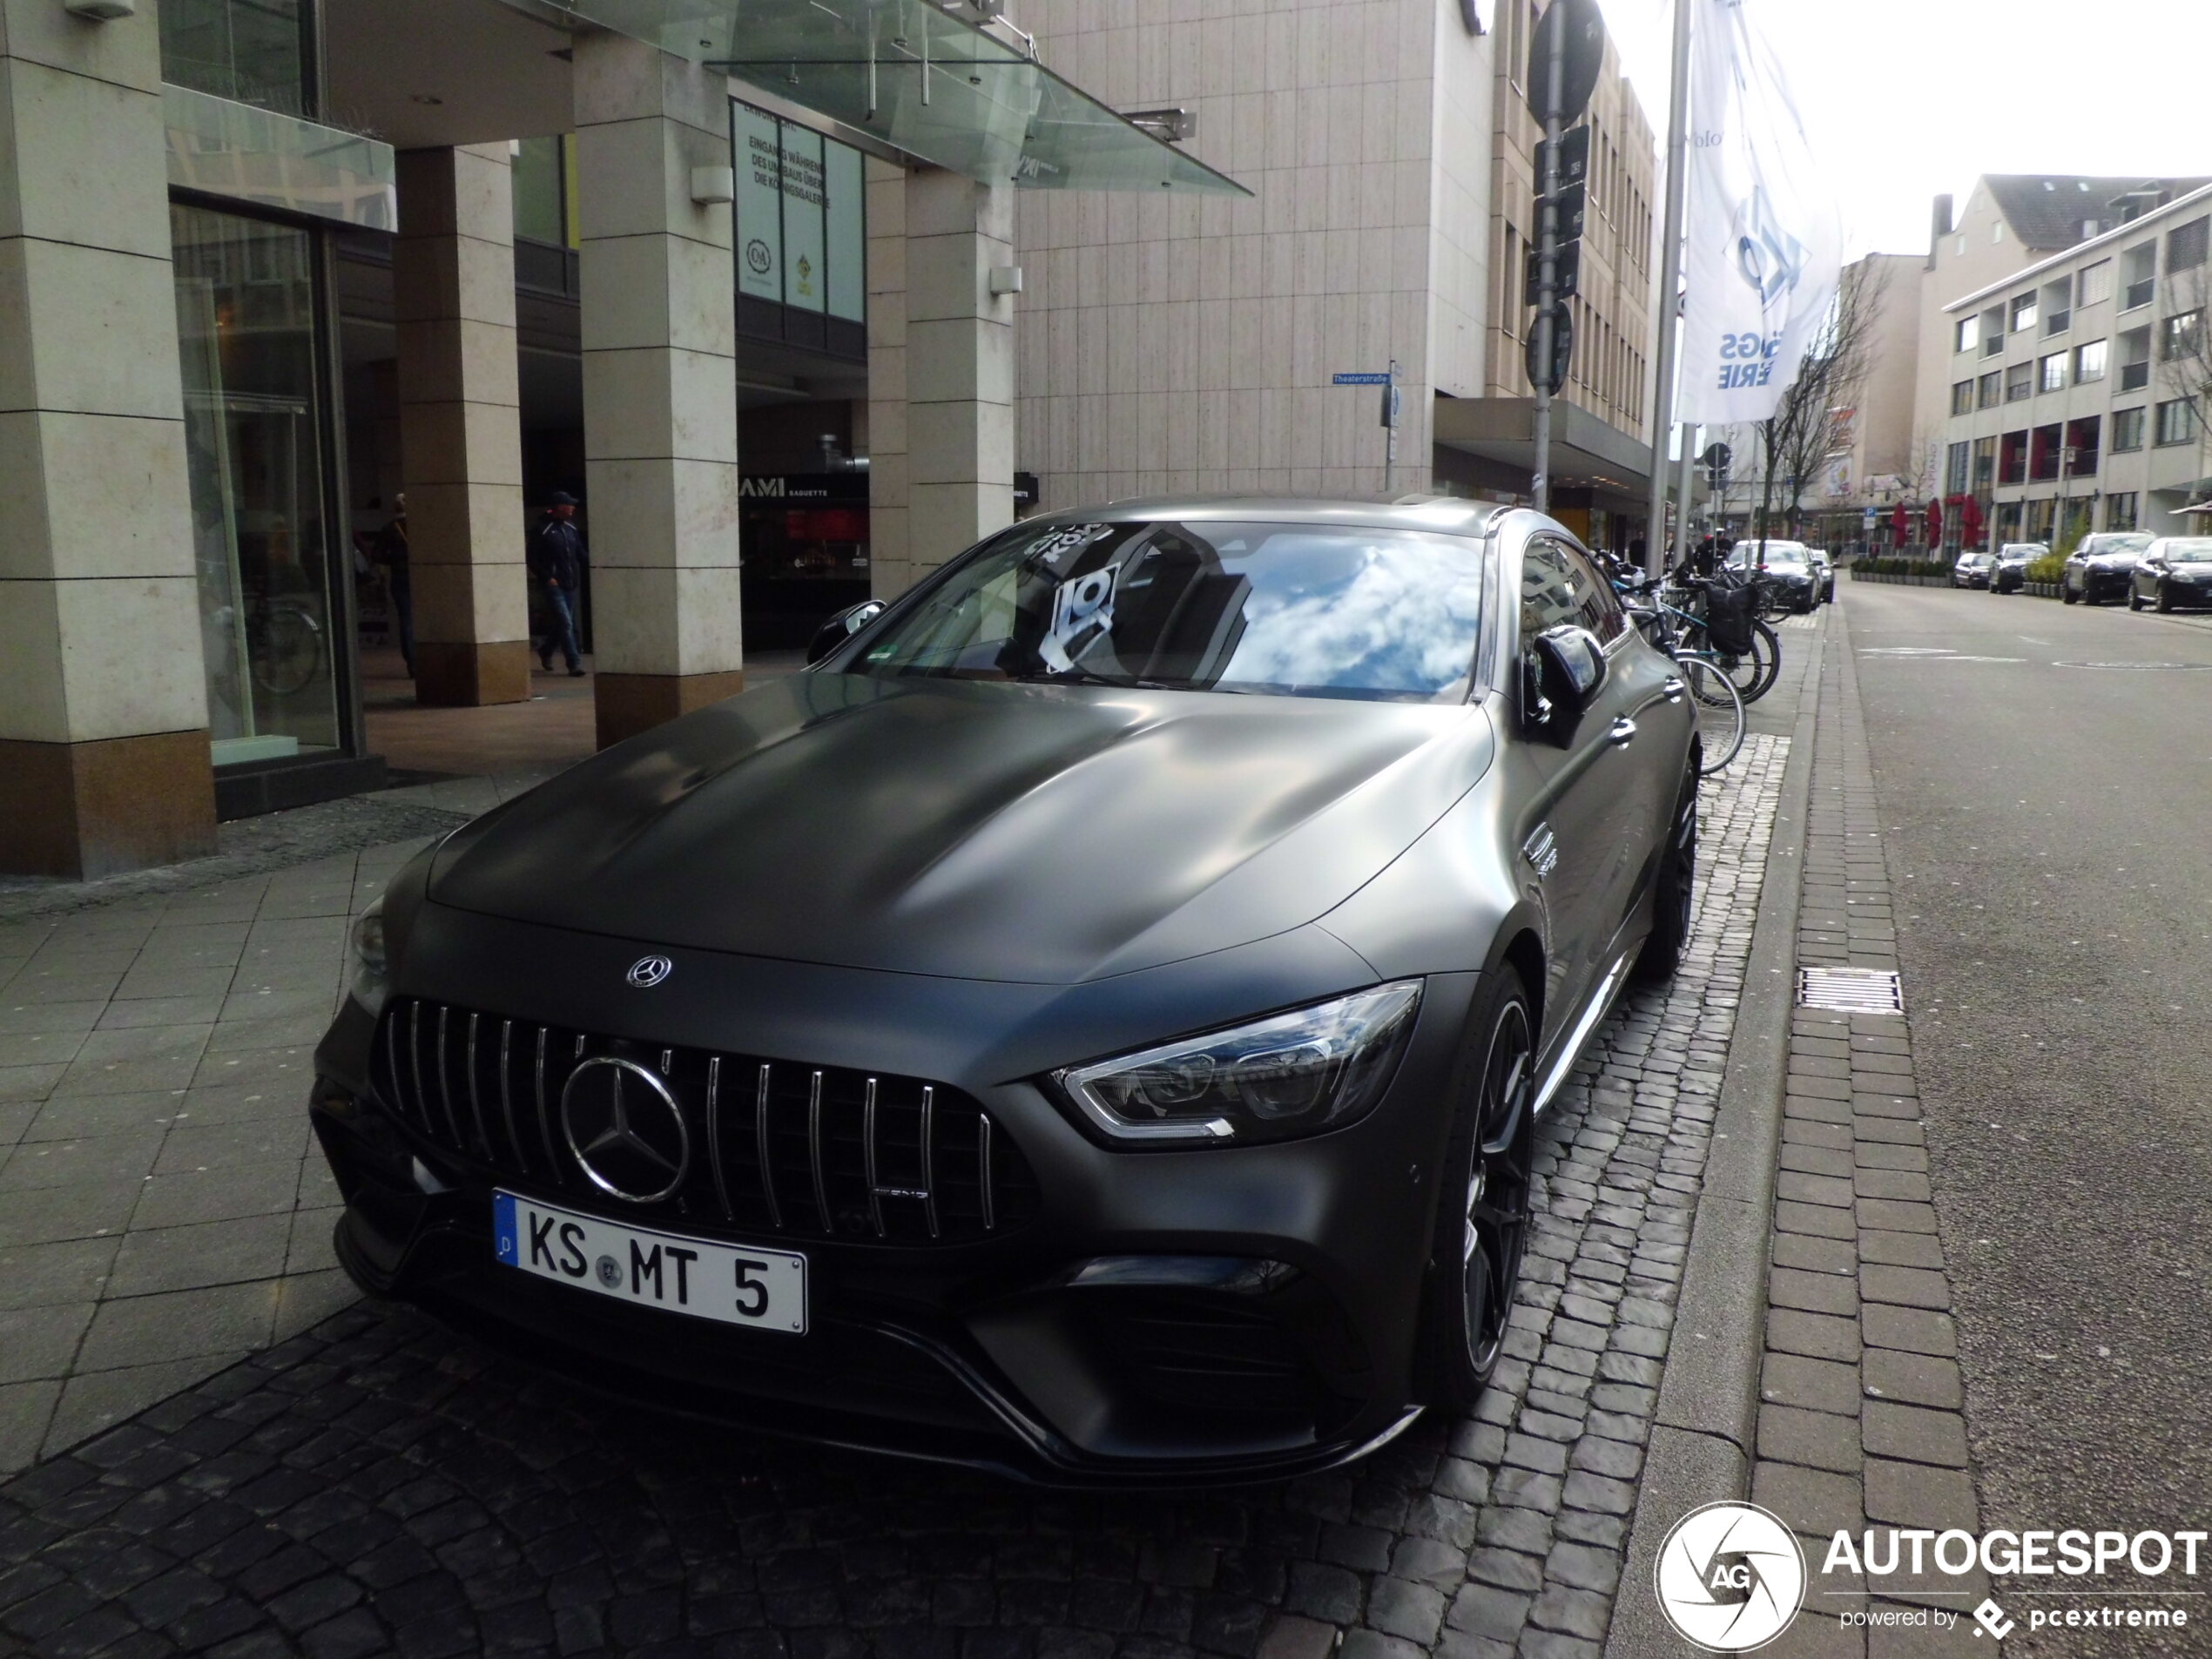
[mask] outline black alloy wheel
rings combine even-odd
[[[1696,860],[1700,813],[1698,760],[1694,752],[1680,786],[1669,834],[1653,880],[1653,924],[1635,962],[1635,977],[1642,981],[1662,981],[1676,972],[1691,932],[1695,908]]]
[[[1427,1396],[1437,1405],[1465,1408],[1474,1404],[1497,1366],[1526,1249],[1530,1217],[1535,1131],[1534,1026],[1527,994],[1517,970],[1502,967],[1489,984],[1473,1031],[1477,1032],[1447,1160],[1445,1192],[1440,1204],[1425,1325]]]
[[[2170,613],[2175,608],[2172,594],[2164,580],[2161,578],[2156,584],[2155,607],[2159,613]]]

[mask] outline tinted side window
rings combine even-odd
[[[1532,539],[1526,548],[1523,563],[1521,630],[1524,641],[1553,626],[1568,623],[1586,628],[1604,643],[1617,637],[1626,625],[1624,615],[1611,589],[1589,560],[1577,550],[1550,539]]]
[[[1591,559],[1574,547],[1561,547],[1561,551],[1575,577],[1582,617],[1582,624],[1602,642],[1609,644],[1626,628],[1625,616],[1610,584]]]

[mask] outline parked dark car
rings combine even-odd
[[[2094,604],[2122,597],[2130,590],[2130,578],[2137,561],[2154,539],[2148,532],[2105,532],[2085,536],[2063,564],[2060,597],[2065,604],[2086,603]]]
[[[2160,537],[2152,542],[2130,575],[2129,610],[2137,611],[2148,604],[2160,611],[2212,606],[2212,536]]]
[[[1816,603],[1825,603],[1834,601],[1835,566],[1828,553],[1823,549],[1807,548],[1806,559],[1813,575]]]
[[[2000,548],[1988,582],[1989,592],[1999,594],[2020,591],[2025,587],[2027,566],[2035,560],[2047,556],[2050,549],[2041,543],[2003,543]]]
[[[1955,562],[1952,574],[1952,585],[1956,589],[1989,588],[1997,560],[1996,555],[1981,550],[1970,550],[1961,553]]]
[[[1753,536],[1737,543],[1728,556],[1728,563],[1741,569],[1762,571],[1759,579],[1779,609],[1798,613],[1810,612],[1816,604],[1817,584],[1804,543],[1770,538],[1763,543]]]
[[[1080,1485],[1271,1478],[1362,1456],[1431,1406],[1468,1406],[1496,1366],[1529,1224],[1535,1123],[1630,972],[1671,973],[1689,930],[1697,838],[1696,726],[1673,663],[1645,643],[1574,537],[1538,514],[1484,506],[1208,501],[1129,504],[1028,520],[974,547],[867,622],[816,665],[630,739],[462,828],[408,866],[357,927],[354,989],[317,1054],[312,1120],[347,1202],[335,1244],[352,1276],[587,1387],[658,1409]]]

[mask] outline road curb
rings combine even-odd
[[[1813,637],[1762,877],[1759,906],[1667,1359],[1629,1539],[1626,1561],[1604,1652],[1607,1659],[1639,1659],[1671,1649],[1674,1639],[1651,1588],[1658,1545],[1675,1521],[1700,1504],[1745,1496],[1749,1489],[1764,1337],[1766,1264],[1794,995],[1794,969],[1823,658],[1830,642],[1829,610]]]

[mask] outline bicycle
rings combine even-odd
[[[1751,614],[1744,617],[1747,648],[1740,651],[1723,649],[1713,637],[1706,596],[1713,586],[1712,580],[1685,575],[1673,591],[1684,592],[1700,602],[1701,610],[1677,611],[1687,619],[1689,637],[1701,651],[1719,665],[1748,705],[1759,699],[1770,689],[1778,677],[1781,650],[1780,637],[1771,624],[1757,613],[1757,590],[1755,587]]]
[[[1645,638],[1674,659],[1692,699],[1698,723],[1701,749],[1698,767],[1700,777],[1713,777],[1730,765],[1740,751],[1746,732],[1745,699],[1713,653],[1691,643],[1704,637],[1704,619],[1668,604],[1662,594],[1649,594],[1615,577],[1614,585],[1624,600],[1624,607]]]

